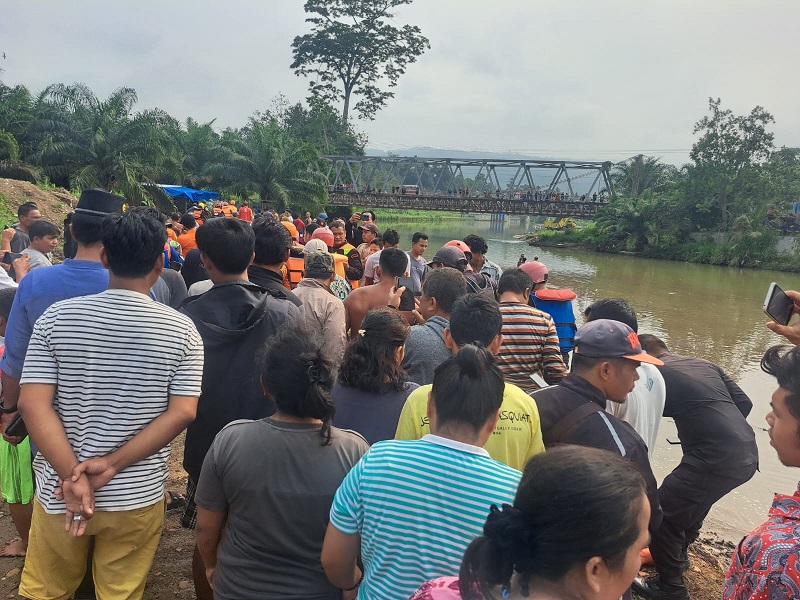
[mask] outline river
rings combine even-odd
[[[575,309],[578,325],[583,323],[583,310],[596,299],[621,296],[630,301],[638,315],[640,333],[653,333],[664,339],[673,353],[705,358],[719,364],[749,395],[755,405],[747,421],[754,427],[759,448],[761,469],[751,481],[731,493],[715,505],[704,527],[734,542],[764,520],[775,492],[794,493],[799,473],[781,465],[769,443],[764,417],[769,410],[770,397],[776,386],[774,379],[760,371],[759,362],[765,349],[784,340],[766,329],[762,305],[769,283],[776,280],[784,289],[798,289],[800,282],[795,274],[680,263],[575,250],[532,247],[512,237],[527,231],[518,218],[506,222],[472,221],[425,222],[416,226],[405,222],[383,223],[378,214],[379,229],[394,226],[401,235],[401,248],[409,248],[411,235],[416,231],[424,231],[430,238],[427,259],[446,242],[474,232],[486,238],[489,246],[488,257],[503,268],[515,267],[521,252],[531,261],[536,256],[548,266],[551,286],[572,288],[577,294]],[[667,444],[666,438],[677,435],[674,423],[665,417],[660,428],[653,466],[659,481],[681,460],[680,446]]]

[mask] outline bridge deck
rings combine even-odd
[[[605,204],[590,202],[559,202],[536,200],[519,200],[499,198],[488,198],[453,196],[440,196],[406,195],[377,193],[331,192],[327,204],[338,206],[352,206],[368,208],[388,208],[445,211],[468,213],[480,213],[562,217],[567,216],[588,219],[596,217],[598,209]]]

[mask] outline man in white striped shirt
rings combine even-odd
[[[18,593],[25,598],[56,599],[70,597],[83,579],[90,536],[95,537],[94,576],[98,598],[141,598],[163,526],[164,493],[170,442],[194,419],[202,380],[203,352],[202,340],[190,319],[150,299],[149,292],[163,268],[163,249],[167,235],[156,210],[139,207],[104,222],[101,261],[110,272],[108,290],[99,294],[61,301],[50,307],[34,325],[22,375],[19,410],[39,451],[34,463],[37,487],[28,553]]]

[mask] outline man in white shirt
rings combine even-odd
[[[148,293],[163,269],[163,249],[167,236],[158,212],[151,208],[133,208],[121,217],[109,217],[103,222],[101,262],[109,271],[109,290],[100,293],[61,301],[49,307],[34,325],[23,368],[18,408],[39,451],[33,466],[36,477],[36,496],[25,565],[18,594],[26,598],[70,598],[85,574],[90,535],[94,539],[93,574],[98,597],[141,599],[163,527],[164,493],[170,442],[195,419],[203,372],[203,344],[191,319],[151,299]]]
[[[629,393],[625,402],[621,403],[608,401],[606,405],[606,411],[631,425],[644,441],[648,449],[648,457],[652,460],[657,440],[657,436],[666,400],[666,386],[663,377],[656,366],[641,363],[637,370],[639,377],[633,390]],[[599,319],[613,319],[624,323],[637,333],[638,327],[636,313],[627,300],[621,298],[599,299],[585,310],[587,322]]]

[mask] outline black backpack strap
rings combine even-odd
[[[601,407],[594,402],[590,401],[581,405],[574,409],[557,422],[553,428],[549,430],[546,437],[548,445],[556,444],[572,429],[581,421],[593,413],[602,411]]]

